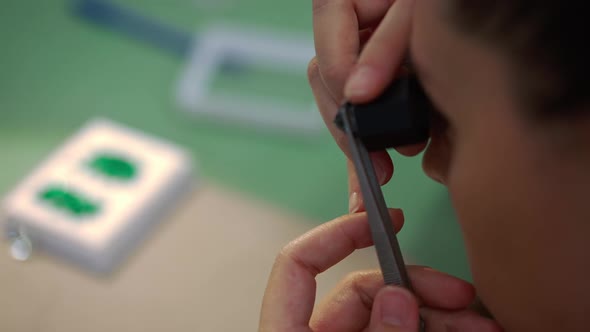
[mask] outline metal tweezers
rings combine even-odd
[[[344,110],[342,118],[343,127],[348,139],[352,160],[354,164],[360,185],[363,199],[368,218],[372,236],[383,275],[384,280],[386,285],[400,285],[412,291],[411,284],[406,271],[404,262],[397,238],[394,232],[393,226],[374,168],[369,152],[359,138],[353,134],[351,123],[352,121],[350,112]]]
[[[401,286],[413,292],[399,245],[393,226],[369,152],[426,141],[429,135],[429,116],[430,104],[414,75],[394,83],[383,95],[374,102],[364,105],[353,105],[346,103],[340,109],[335,121],[336,125],[345,132],[348,139],[352,160],[355,166],[374,244],[385,284]],[[420,318],[420,331],[425,331],[424,321]]]

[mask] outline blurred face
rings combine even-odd
[[[539,124],[527,118],[512,94],[511,77],[508,60],[476,37],[457,31],[443,14],[442,1],[416,1],[411,47],[413,61],[426,91],[448,124],[434,130],[432,140],[424,158],[424,167],[427,174],[448,187],[465,239],[475,284],[482,300],[507,331],[576,330],[584,320],[590,294],[588,285],[590,257],[586,242],[590,229],[589,164],[587,154],[590,144],[588,120],[580,120],[575,123]]]

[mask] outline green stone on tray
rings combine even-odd
[[[77,217],[81,217],[96,214],[100,209],[98,205],[92,202],[80,194],[59,186],[53,185],[48,187],[39,193],[39,198],[51,205],[55,208],[69,213]]]
[[[127,160],[122,157],[116,155],[105,153],[101,153],[96,155],[93,160],[89,164],[91,168],[98,172],[107,177],[125,181],[133,179],[137,174],[137,168],[134,164]]]

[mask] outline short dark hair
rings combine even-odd
[[[590,104],[590,44],[590,37],[590,14],[586,1],[575,0],[448,0],[450,6],[446,7],[450,16],[452,24],[462,32],[480,38],[489,43],[509,59],[510,64],[514,66],[516,90],[527,108],[541,114],[550,115],[576,114],[587,109]]]

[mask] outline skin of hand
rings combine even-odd
[[[501,330],[494,321],[480,316],[467,307],[473,302],[475,294],[472,285],[467,282],[429,268],[418,266],[408,266],[408,272],[415,290],[415,296],[403,288],[391,286],[385,286],[380,271],[361,271],[350,274],[314,309],[316,285],[315,277],[348,256],[355,250],[373,245],[365,212],[343,216],[316,228],[287,245],[277,257],[271,273],[263,301],[259,327],[260,332],[280,331],[299,332],[346,332],[350,331],[385,332],[418,332],[419,314],[424,318],[428,332],[467,331],[496,332]],[[399,231],[404,221],[400,210],[390,209],[395,229]]]
[[[308,78],[321,114],[327,126],[340,148],[349,156],[348,144],[345,136],[333,123],[339,105],[344,102],[344,84],[357,62],[360,53],[369,38],[374,39],[374,32],[387,13],[387,20],[393,24],[391,29],[396,35],[390,36],[393,43],[389,59],[390,69],[398,68],[406,53],[409,34],[412,1],[401,1],[393,7],[390,0],[347,0],[343,1],[329,0],[313,0],[314,41],[317,55],[310,63],[308,69]],[[349,178],[349,208],[351,213],[364,211],[364,206],[360,192],[360,186],[350,158],[347,162]],[[393,173],[393,165],[389,154],[385,151],[371,153],[376,173],[381,184],[387,184]],[[408,156],[416,155],[424,149],[425,143],[401,148],[397,151]],[[385,82],[374,82],[376,89],[385,88]],[[359,98],[352,97],[351,101],[360,102],[371,100],[363,97]]]

